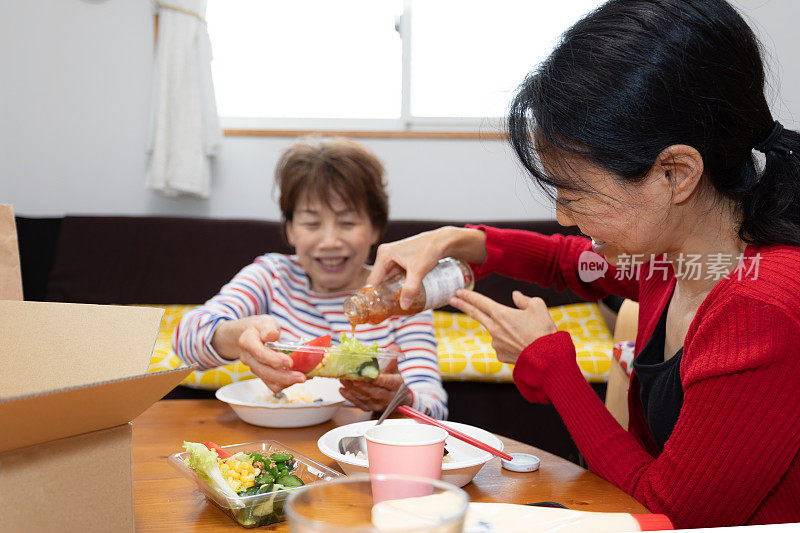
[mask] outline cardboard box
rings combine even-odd
[[[146,375],[163,310],[148,308],[10,301],[0,301],[0,360],[3,366],[0,376],[0,516],[3,531],[57,530],[62,531],[132,531],[134,526],[131,439],[131,421],[180,382],[191,371],[189,367]]]
[[[0,300],[23,300],[23,292],[17,235],[13,208],[9,205],[1,204],[0,209]]]
[[[131,421],[179,383],[193,368],[187,367],[151,374],[146,374],[164,310],[151,308],[53,303],[0,300],[0,485],[0,531],[134,531]],[[22,294],[17,250],[7,245],[4,253],[17,256],[0,265],[0,288],[5,288],[4,298]],[[14,213],[6,206],[0,206],[0,245],[9,243],[8,215]]]

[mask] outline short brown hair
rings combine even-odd
[[[279,191],[279,203],[284,223],[292,221],[294,211],[301,200],[308,198],[316,198],[329,206],[333,195],[339,196],[348,207],[367,215],[375,228],[382,234],[388,222],[389,201],[384,180],[384,168],[377,156],[361,144],[343,137],[322,138],[318,137],[307,137],[301,139],[283,153],[277,164],[275,174],[275,186]]]

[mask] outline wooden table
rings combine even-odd
[[[183,440],[198,442],[213,441],[222,444],[247,442],[268,439],[277,440],[323,464],[339,471],[338,465],[317,449],[316,440],[335,425],[329,423],[298,429],[275,429],[252,426],[241,421],[228,406],[215,400],[164,400],[156,403],[133,422],[133,452],[136,530],[191,531],[243,530],[234,521],[206,500],[202,492],[173,469],[166,460],[169,455],[180,450]],[[627,494],[590,472],[554,455],[513,440],[501,437],[507,451],[532,453],[541,458],[540,470],[532,473],[514,473],[502,469],[498,458],[491,459],[465,489],[472,501],[485,502],[525,503],[553,501],[577,510],[615,512],[648,513],[644,507]],[[289,531],[286,522],[261,529],[271,531]]]

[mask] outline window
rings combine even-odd
[[[549,54],[560,34],[585,13],[601,4],[599,0],[526,1],[499,0],[229,0],[209,0],[206,16],[214,54],[212,65],[219,112],[227,128],[362,129],[486,129],[503,117],[514,90],[529,71]]]

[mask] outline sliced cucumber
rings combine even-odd
[[[274,484],[271,490],[275,491],[268,499],[254,507],[252,513],[254,517],[263,517],[273,512],[274,506],[275,497],[279,494],[278,490],[285,488],[278,484]]]
[[[300,487],[304,485],[303,481],[295,475],[286,475],[279,478],[278,483],[288,488]]]
[[[238,492],[238,495],[242,497],[251,496],[257,494],[260,487],[258,485],[254,485],[254,486],[240,492]]]
[[[253,508],[253,517],[262,517],[267,515],[273,512],[274,504],[276,494],[272,494],[268,499]]]
[[[253,453],[248,454],[251,459],[254,466],[259,466],[255,464],[261,462],[263,465],[258,467],[264,469],[264,466],[269,466],[270,461],[263,455],[259,453]]]
[[[371,359],[373,360],[365,362],[358,368],[358,375],[373,381],[380,373],[380,369],[378,363],[376,359]]]
[[[260,473],[255,479],[256,484],[263,484],[274,483],[276,478],[268,471]]]

